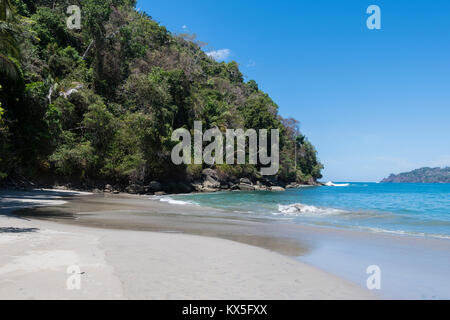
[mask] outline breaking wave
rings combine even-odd
[[[302,204],[300,203],[294,203],[296,204],[284,205],[278,205],[278,212],[274,213],[274,215],[296,216],[307,215],[335,215],[339,214],[348,213],[346,211],[332,208],[325,208]]]
[[[150,197],[151,200],[158,200],[161,202],[166,202],[170,204],[179,205],[198,205],[198,204],[192,201],[188,201],[176,200],[169,197],[165,197],[155,196],[154,197]]]

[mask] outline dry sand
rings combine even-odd
[[[11,216],[11,210],[25,205],[50,205],[49,201],[57,201],[56,206],[66,200],[65,195],[51,192],[0,195],[0,238],[0,299],[289,299],[371,299],[375,297],[368,291],[330,274],[275,252],[245,244],[223,239],[195,235],[85,227],[75,225]],[[69,290],[66,282],[74,276],[67,271],[70,266],[79,266],[81,289]]]

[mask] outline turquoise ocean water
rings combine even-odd
[[[367,183],[351,183],[347,186],[337,187],[309,187],[297,189],[290,189],[285,192],[224,192],[208,194],[196,194],[172,196],[173,200],[192,202],[200,205],[226,209],[238,215],[256,216],[269,219],[274,219],[288,223],[308,224],[338,228],[356,229],[372,232],[380,232],[450,239],[450,184],[389,184]]]

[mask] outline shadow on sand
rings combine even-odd
[[[0,227],[0,234],[5,233],[31,233],[39,231],[39,229],[37,228],[23,228],[5,227]]]

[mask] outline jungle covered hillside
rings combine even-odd
[[[408,172],[402,173],[396,175],[392,174],[387,178],[386,178],[381,181],[383,183],[450,183],[450,167],[441,168],[439,167],[433,168],[427,167],[422,168],[418,169]]]
[[[195,180],[207,165],[174,166],[170,157],[175,142],[171,141],[171,133],[178,128],[193,130],[194,120],[203,121],[203,128],[218,127],[222,132],[229,128],[280,129],[280,170],[274,180],[287,182],[312,183],[321,177],[322,164],[318,161],[315,148],[299,131],[297,120],[283,119],[278,113],[278,105],[251,80],[246,82],[236,62],[216,62],[205,53],[200,44],[190,36],[173,34],[150,17],[135,10],[135,0],[0,0],[0,181],[20,177],[36,181],[76,183],[87,187],[102,183],[108,183],[125,186],[136,182]],[[213,167],[222,177],[258,179],[260,168],[256,165],[224,165]],[[67,7],[77,4],[81,9],[81,29],[69,29],[66,24],[68,16]]]

